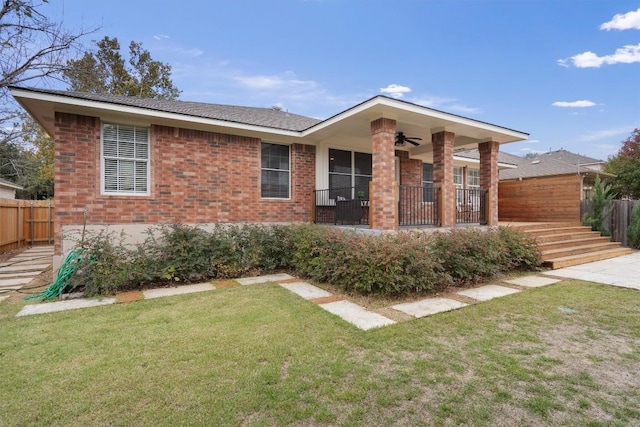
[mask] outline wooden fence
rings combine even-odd
[[[8,199],[0,199],[0,253],[24,246],[42,245],[53,244],[54,222],[54,215],[55,205],[53,201],[18,200]]]
[[[541,222],[580,222],[580,198],[581,186],[580,177],[576,175],[570,176],[558,176],[533,178],[520,181],[500,181],[498,187],[498,212],[500,221]]]
[[[627,229],[630,224],[633,208],[640,203],[640,200],[612,200],[606,210],[611,210],[610,214],[605,220],[605,226],[611,233],[612,241],[621,242],[623,246],[628,246]],[[592,211],[592,201],[586,200],[581,202],[581,216]]]

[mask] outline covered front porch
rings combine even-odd
[[[371,224],[369,192],[363,187],[352,187],[348,188],[314,190],[312,212],[313,222],[319,224],[350,225],[367,225]],[[441,215],[440,208],[442,204],[441,193],[438,189],[433,187],[400,185],[397,190],[397,217],[399,226],[441,226]],[[456,189],[456,207],[455,224],[470,224],[487,225],[488,216],[486,199],[487,191],[480,189],[461,189]]]
[[[313,137],[319,138],[316,143],[316,189],[311,195],[311,222],[330,224],[361,224],[377,230],[396,230],[401,226],[453,227],[459,224],[498,225],[498,153],[500,144],[526,139],[528,134],[386,97],[376,97],[325,122],[325,128],[314,130]],[[469,150],[475,150],[475,157],[458,155]]]

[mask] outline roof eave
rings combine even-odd
[[[42,117],[42,115],[34,114],[29,105],[33,102],[47,103],[52,106],[54,105],[61,106],[60,111],[73,113],[80,109],[109,114],[124,115],[133,115],[149,121],[159,119],[171,122],[195,124],[216,128],[230,128],[245,133],[253,134],[258,133],[289,137],[300,137],[300,131],[296,131],[215,119],[211,119],[141,107],[130,106],[102,101],[88,100],[56,94],[44,93],[16,87],[10,87],[12,94],[22,107],[29,111],[49,133],[53,135],[53,110],[49,111],[51,117]]]

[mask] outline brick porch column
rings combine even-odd
[[[487,225],[494,226],[498,224],[498,183],[499,179],[498,162],[499,143],[494,141],[479,143],[480,163],[480,188],[487,191]]]
[[[432,134],[433,154],[433,170],[434,188],[439,188],[442,205],[439,210],[441,212],[440,225],[443,227],[452,227],[456,225],[456,205],[455,201],[456,197],[453,181],[453,147],[456,135],[452,132],[442,131]]]
[[[371,122],[372,146],[372,181],[370,185],[370,228],[384,230],[398,230],[397,203],[397,191],[398,184],[395,180],[395,148],[394,144],[396,129],[396,120],[381,118]]]

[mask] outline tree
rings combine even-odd
[[[598,175],[595,180],[594,191],[591,201],[591,213],[585,215],[583,221],[586,225],[590,225],[593,231],[599,231],[604,236],[611,236],[610,230],[606,227],[605,222],[611,213],[612,209],[611,202],[613,195],[611,191],[611,186],[604,184]]]
[[[1,0],[0,6],[0,177],[23,185],[27,175],[35,168],[30,150],[24,146],[22,122],[25,118],[25,114],[10,95],[9,86],[45,81],[52,78],[58,78],[66,63],[68,52],[77,45],[82,37],[95,31],[95,29],[72,32],[63,28],[61,24],[52,21],[38,10],[47,0],[42,3],[31,0]]]
[[[631,221],[629,226],[627,229],[627,235],[630,246],[634,248],[640,249],[640,202],[633,208]]]
[[[109,94],[173,100],[178,98],[180,92],[171,80],[171,66],[152,59],[150,52],[142,48],[142,44],[132,41],[129,45],[129,57],[127,62],[120,52],[120,45],[117,38],[104,37],[101,41],[96,42],[97,50],[85,52],[81,58],[68,61],[67,68],[64,72],[64,78],[69,84],[71,90],[95,93],[109,93]]]
[[[617,176],[609,181],[613,191],[619,197],[635,199],[640,199],[640,128],[636,128],[623,143],[616,156],[610,156],[603,170]]]

